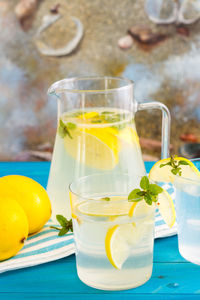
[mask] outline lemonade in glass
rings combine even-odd
[[[83,177],[74,181],[70,186],[70,194],[73,223],[73,227],[76,249],[76,261],[78,276],[86,284],[95,288],[106,290],[120,290],[132,288],[142,285],[151,277],[152,272],[154,233],[154,205],[148,205],[145,201],[135,202],[129,202],[127,196],[133,187],[139,187],[141,176],[135,175],[131,178],[126,174],[117,174],[103,173]]]
[[[200,260],[199,256],[200,250],[200,172],[196,166],[188,159],[174,155],[166,159],[158,161],[150,170],[149,177],[156,182],[171,183],[175,190],[175,198],[177,221],[179,251],[182,256],[189,261],[200,265]],[[163,205],[163,211],[165,211],[165,216],[162,217],[170,226],[174,224],[175,220],[175,210],[173,206],[173,201],[168,201],[164,207]]]
[[[178,239],[179,251],[182,256],[189,261],[194,263],[200,265],[200,255],[199,257],[200,249],[200,172],[199,174],[199,179],[193,180],[193,179],[176,176],[174,183],[176,195],[175,198],[177,215],[178,231]]]

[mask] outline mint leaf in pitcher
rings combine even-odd
[[[58,132],[61,138],[65,138],[67,136],[72,139],[72,134],[71,136],[70,130],[74,130],[76,128],[76,124],[69,122],[65,124],[62,120],[61,118],[59,121],[59,123]]]
[[[148,205],[152,205],[153,202],[157,202],[158,198],[158,194],[162,193],[163,191],[163,189],[159,186],[155,184],[151,184],[147,176],[143,176],[140,182],[140,185],[141,189],[137,188],[137,189],[132,190],[128,196],[128,201],[133,202],[138,202],[142,200],[144,200]]]

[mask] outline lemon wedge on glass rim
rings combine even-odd
[[[175,175],[170,171],[174,168],[170,165],[164,165],[171,162],[171,158],[166,158],[168,159],[163,159],[155,163],[153,167],[151,169],[149,173],[149,178],[154,181],[158,183],[159,182],[168,182],[173,183],[176,175]],[[158,195],[158,200],[156,204],[162,217],[169,227],[173,226],[175,222],[175,210],[174,206],[173,201],[169,195],[164,189],[162,193]],[[194,179],[198,179],[200,178],[200,174],[199,170],[195,167],[193,163],[187,159],[182,157],[175,157],[173,158],[176,164],[177,164],[182,161],[184,163],[180,164],[181,172],[181,177],[186,178]],[[185,165],[184,162],[186,163]]]
[[[165,167],[159,167],[163,164],[170,163],[171,158],[166,158],[168,159],[164,159],[160,160],[154,164],[149,173],[149,178],[154,181],[157,182],[169,182],[173,183],[175,178],[175,175],[171,172],[172,168],[172,166],[168,165],[163,166]],[[174,159],[176,163],[179,163],[180,161],[184,161],[188,164],[186,165],[180,165],[182,173],[181,172],[181,177],[192,179],[199,179],[200,177],[200,173],[199,171],[190,160],[187,159],[182,157],[175,157]]]

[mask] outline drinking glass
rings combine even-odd
[[[128,174],[114,174],[108,173],[94,174],[80,178],[71,183],[70,188],[70,197],[76,252],[76,263],[78,275],[81,281],[90,286],[98,289],[109,290],[121,290],[138,287],[148,281],[152,274],[154,235],[154,207],[147,205],[143,199],[138,206],[133,202],[128,202],[128,195],[132,189],[139,188],[139,184],[142,176],[134,174],[131,178]]]
[[[193,263],[200,265],[200,203],[200,180],[189,179],[178,176],[176,176],[174,181],[175,193],[176,212],[177,216],[178,232],[178,245],[180,254],[187,260]]]

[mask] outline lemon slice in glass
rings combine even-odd
[[[108,229],[105,240],[105,248],[107,256],[110,262],[115,268],[121,270],[122,266],[129,256],[130,254],[131,246],[136,243],[137,243],[139,236],[138,238],[138,233],[136,229],[135,223],[129,223],[131,224],[126,224],[116,225]]]
[[[128,213],[132,205],[132,203],[123,201],[124,202],[116,201],[109,201],[109,202],[102,200],[98,201],[92,202],[86,201],[80,203],[76,206],[76,210],[80,213],[85,215],[97,217],[107,217],[124,216],[128,216]]]
[[[144,236],[148,234],[152,234],[153,228],[153,223],[151,218],[143,222],[136,224],[134,222],[132,223],[116,225],[108,229],[105,240],[105,248],[107,257],[110,262],[115,268],[120,270],[127,259],[130,255],[131,251],[131,248],[138,244]]]
[[[145,216],[149,214],[155,210],[155,205],[151,204],[153,205],[149,205],[143,200],[142,200],[138,202],[131,202],[132,204],[131,209],[130,207],[129,213],[128,213],[130,217],[140,217]]]
[[[101,170],[110,170],[114,168],[117,164],[119,159],[118,154],[120,147],[119,141],[115,135],[106,130],[108,128],[78,128],[73,131],[72,139],[67,136],[64,139],[64,146],[67,152],[77,161],[89,167]]]
[[[172,168],[170,165],[167,165],[163,167],[159,167],[163,164],[169,163],[171,158],[166,158],[168,159],[163,159],[155,163],[153,167],[151,169],[149,174],[149,178],[154,181],[161,182],[169,182],[173,183],[175,178],[175,175],[171,172]],[[182,161],[184,161],[189,164],[187,165],[181,165],[181,170],[182,172],[181,177],[189,178],[192,179],[197,180],[200,178],[200,174],[199,170],[195,167],[193,163],[187,159],[182,157],[176,157],[173,159],[177,162]]]

